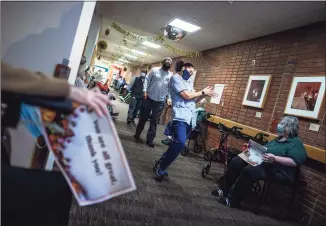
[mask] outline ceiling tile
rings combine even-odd
[[[279,32],[297,27],[304,26],[310,24],[315,23],[322,20],[325,20],[325,16],[326,12],[325,10],[319,10],[309,13],[308,13],[298,16],[282,21],[280,21],[276,23],[270,25],[270,29],[271,33]]]
[[[140,29],[148,31],[154,33],[158,34],[161,28],[162,28],[170,22],[172,17],[165,14],[159,11],[153,10],[146,10],[142,15],[138,21],[137,23],[137,27]],[[151,19],[151,18],[155,18],[156,19]]]
[[[165,14],[173,19],[183,14],[187,14],[189,9],[190,8],[198,3],[195,1],[185,2],[187,1],[179,2],[175,1],[177,2],[151,2],[151,3],[147,8],[147,10],[151,11],[152,10],[158,11]]]

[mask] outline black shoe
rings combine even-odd
[[[147,140],[146,143],[146,145],[152,148],[154,148],[155,147],[153,143]]]
[[[133,138],[134,141],[139,143],[143,143],[142,139],[138,136],[134,135]]]
[[[127,124],[130,124],[134,121],[132,119],[127,119]]]

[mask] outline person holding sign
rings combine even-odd
[[[71,100],[80,104],[85,105],[92,109],[100,116],[108,116],[109,112],[107,106],[112,104],[110,100],[98,90],[87,90],[76,87],[71,85],[65,80],[48,76],[40,72],[34,72],[24,69],[15,68],[8,64],[2,61],[1,64],[1,91],[10,92],[21,95],[29,95],[37,97],[60,98],[65,98]]]
[[[263,180],[272,177],[275,182],[285,183],[292,182],[295,178],[295,167],[303,164],[307,158],[307,154],[304,145],[298,136],[299,128],[299,122],[298,118],[291,116],[285,116],[277,126],[278,137],[265,145],[267,149],[267,153],[262,155],[264,161],[262,164],[255,166],[250,165],[238,156],[232,159],[228,166],[226,174],[226,184],[220,188],[218,187],[212,191],[213,195],[221,197],[219,202],[229,207],[238,207],[245,195],[249,193],[254,183],[260,180]]]
[[[167,174],[166,170],[170,164],[174,161],[182,150],[185,144],[188,135],[191,131],[196,125],[196,119],[197,117],[195,104],[201,100],[206,96],[213,96],[213,91],[212,87],[207,87],[201,91],[195,92],[193,87],[193,83],[189,83],[188,80],[191,76],[194,71],[194,66],[190,63],[186,63],[185,65],[183,61],[178,61],[176,64],[176,73],[172,76],[170,81],[169,88],[172,100],[173,117],[172,126],[173,140],[170,145],[167,151],[163,155],[155,164],[153,168],[156,174],[156,180],[161,182]]]

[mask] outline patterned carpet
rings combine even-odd
[[[143,144],[137,144],[132,140],[132,136],[135,130],[135,125],[128,125],[125,123],[126,105],[119,103],[121,111],[121,115],[120,120],[116,122],[117,129],[119,134],[135,179],[137,187],[136,191],[110,200],[103,203],[87,207],[79,207],[75,202],[71,209],[70,226],[136,225],[153,225],[158,226],[162,225],[172,226],[179,225],[196,226],[225,225],[229,226],[236,225],[246,226],[265,225],[292,225],[270,214],[265,213],[264,208],[259,216],[254,215],[252,211],[247,210],[230,209],[223,206],[218,203],[217,199],[210,194],[215,185],[215,178],[221,175],[223,168],[220,164],[214,163],[208,178],[204,179],[200,176],[202,167],[205,163],[203,159],[192,157],[186,157],[180,156],[177,160],[169,169],[169,180],[161,183],[157,182],[153,179],[154,175],[152,168],[153,163],[167,148],[159,143],[162,138],[163,126],[159,126],[154,150]],[[273,206],[271,212],[277,212],[278,207]],[[145,138],[144,131],[142,137]]]

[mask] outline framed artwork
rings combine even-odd
[[[62,64],[57,64],[55,70],[54,77],[59,78],[60,78],[68,80],[71,68],[69,66]]]
[[[315,77],[294,77],[292,83],[285,110],[285,114],[308,118],[313,119],[318,119],[319,113],[322,106],[323,101],[325,93],[325,76],[317,76]]]
[[[270,84],[271,79],[272,75],[251,75],[249,78],[246,89],[242,105],[263,109],[264,105]]]

